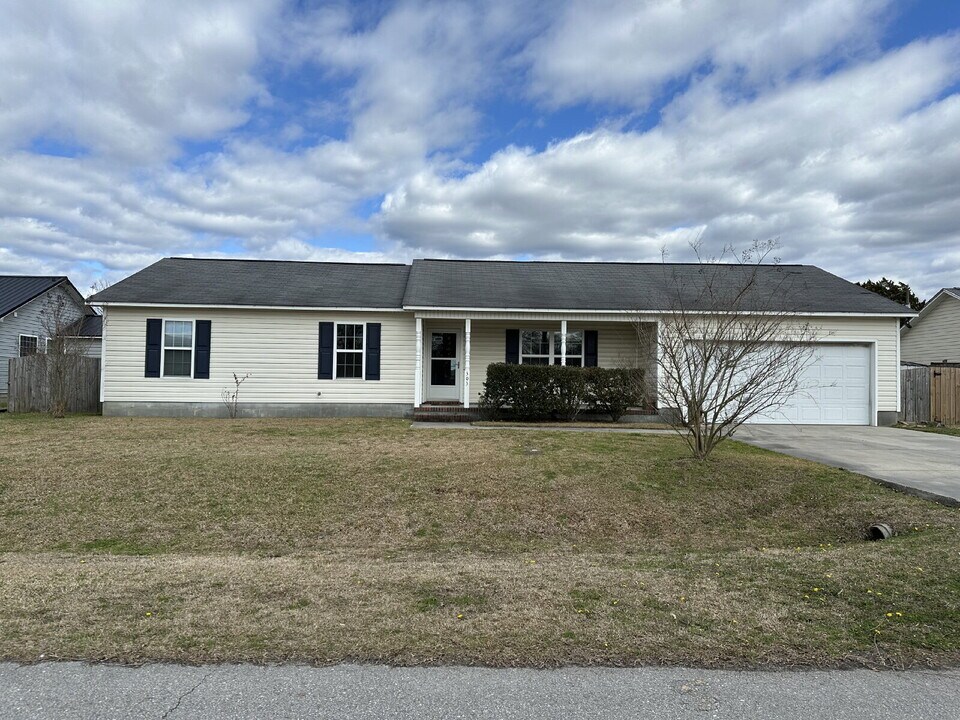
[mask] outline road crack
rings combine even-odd
[[[193,693],[213,674],[213,669],[202,676],[197,683],[179,696],[175,704],[171,707],[161,716],[161,720],[165,720],[174,712],[179,708],[184,699]]]

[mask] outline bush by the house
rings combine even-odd
[[[642,384],[643,372],[638,370],[603,368],[585,368],[561,366],[525,365],[497,363],[489,366],[479,406],[484,418],[499,419],[507,415],[515,419],[529,421],[554,419],[572,421],[586,407],[609,415],[616,421],[631,407],[639,404],[643,397]]]
[[[586,369],[588,379],[588,394],[590,405],[600,412],[609,415],[615,423],[632,407],[640,405],[644,398],[643,371],[637,369],[617,368],[590,368]]]

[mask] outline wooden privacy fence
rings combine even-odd
[[[9,383],[8,412],[46,412],[50,410],[50,396],[46,357],[41,355],[9,359]],[[81,357],[71,362],[68,368],[66,380],[67,394],[66,412],[99,412],[100,374],[100,358]]]
[[[915,367],[902,367],[900,388],[901,392],[901,410],[899,418],[902,422],[913,423],[925,423],[930,421],[930,368],[921,366]]]
[[[930,413],[932,421],[938,421],[946,425],[955,425],[960,424],[960,367],[930,366]]]
[[[901,405],[900,420],[909,423],[939,422],[945,425],[960,425],[960,367],[940,366],[901,367]]]

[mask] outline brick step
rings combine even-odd
[[[474,412],[474,409],[465,409],[461,406],[457,406],[455,407],[438,407],[430,408],[420,407],[415,409],[415,412],[420,412],[438,414],[453,413]]]
[[[417,422],[461,423],[468,423],[476,421],[479,418],[475,415],[432,415],[420,414],[414,413],[413,420]]]
[[[460,402],[428,402],[414,409],[413,420],[421,422],[471,422],[479,419],[479,411],[474,408],[464,408]]]

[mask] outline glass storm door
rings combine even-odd
[[[427,398],[431,400],[460,400],[458,362],[459,333],[455,331],[431,331],[429,335],[429,342],[428,389]]]

